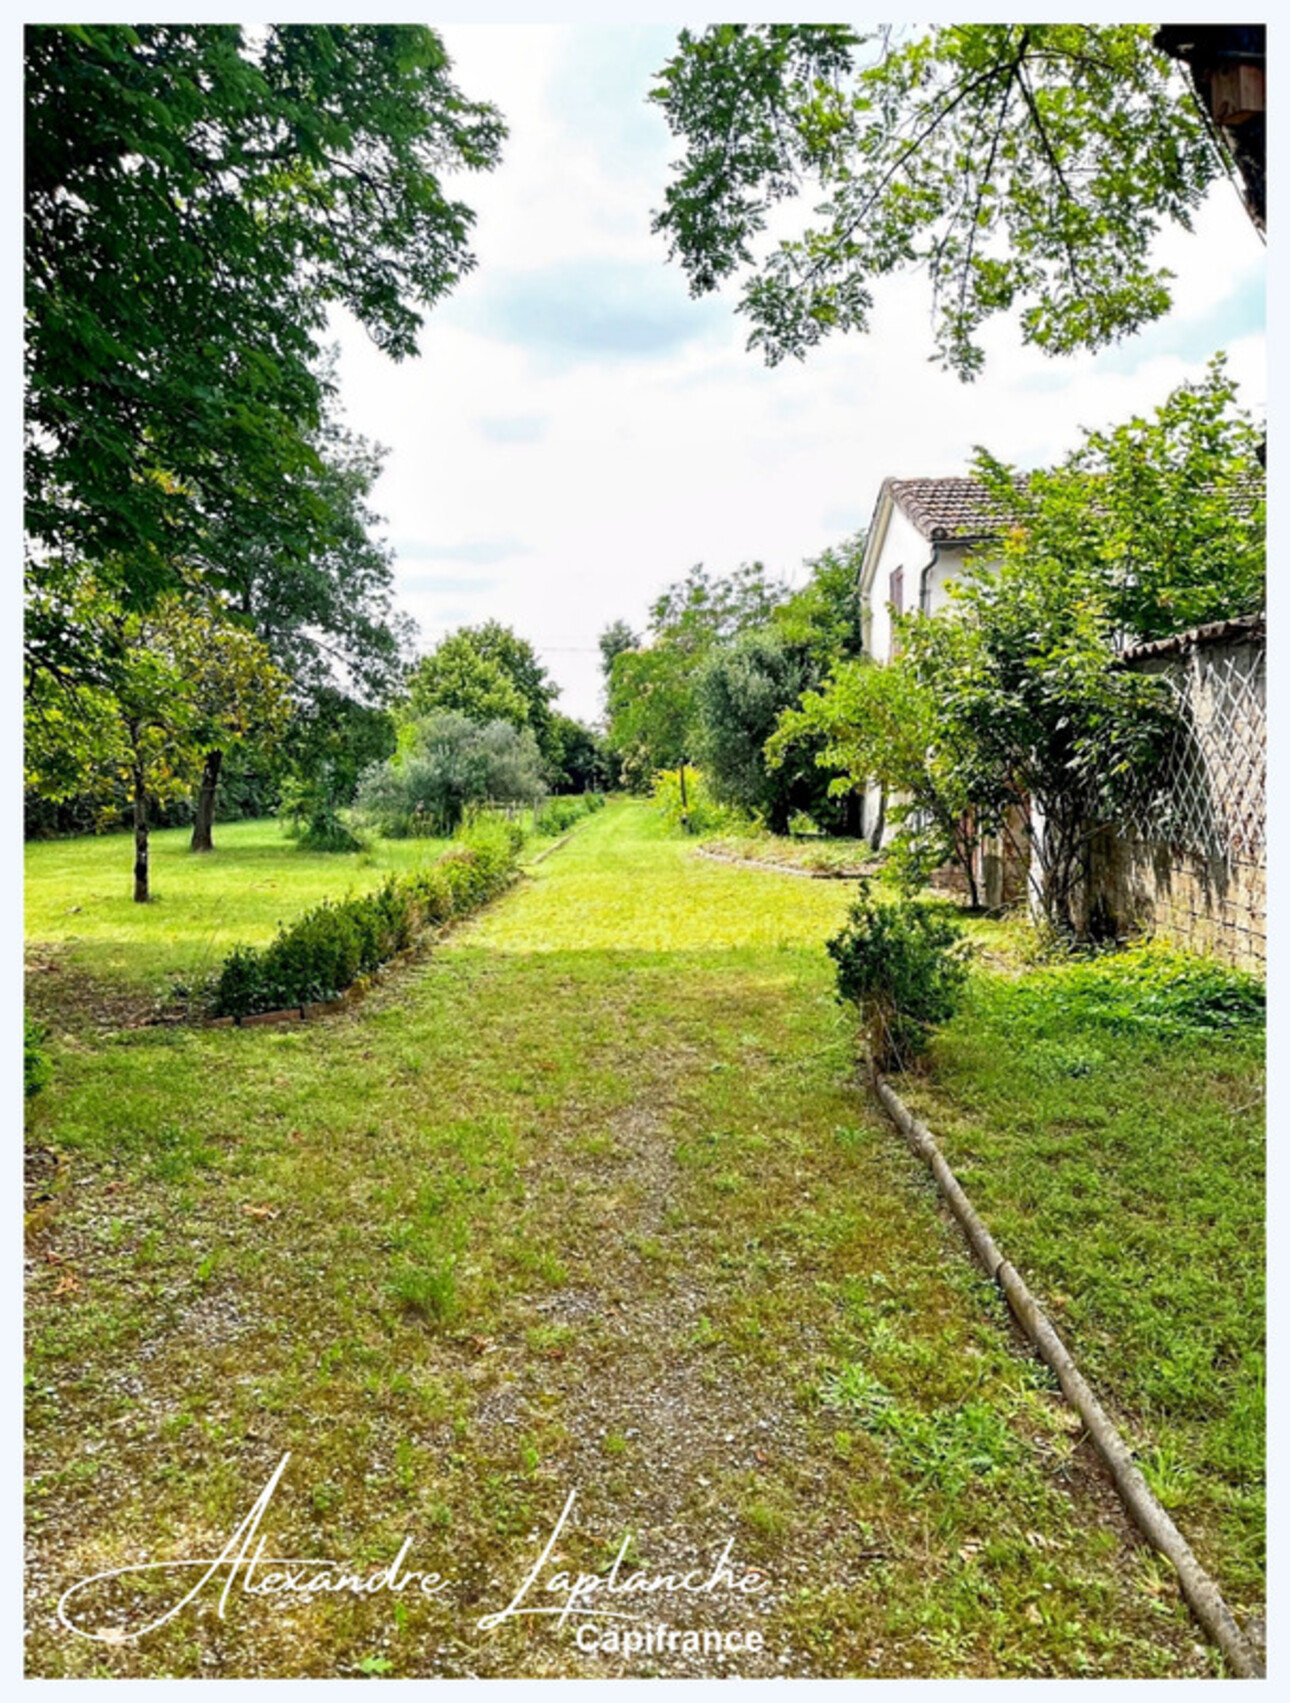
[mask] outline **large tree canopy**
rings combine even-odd
[[[559,764],[559,741],[553,738],[552,702],[560,695],[530,644],[495,619],[476,626],[457,629],[416,662],[408,676],[408,710],[412,719],[452,711],[480,724],[500,720],[532,732],[545,760]]]
[[[268,25],[30,26],[26,56],[27,526],[39,575],[47,584],[61,564],[93,563],[99,585],[140,610],[194,566],[218,578],[241,539],[302,561],[330,542],[333,511],[315,487],[322,390],[316,358],[329,304],[344,304],[394,359],[414,352],[422,314],[469,270],[471,210],[444,190],[442,174],[495,165],[504,128],[494,108],[465,98],[454,84],[440,39],[420,25]]]
[[[927,269],[935,297],[935,346],[942,361],[967,379],[981,367],[980,328],[992,314],[1018,307],[1024,339],[1054,354],[1104,345],[1161,316],[1170,307],[1169,274],[1151,263],[1151,243],[1166,222],[1185,226],[1225,162],[1181,68],[1153,43],[1150,25],[985,24],[942,27],[903,40],[890,31],[864,37],[841,25],[722,25],[682,36],[653,93],[687,150],[655,221],[699,295],[743,275],[741,307],[768,362],[803,354],[833,330],[867,330],[874,279],[914,265]],[[758,253],[777,206],[811,186],[818,188],[811,227]]]

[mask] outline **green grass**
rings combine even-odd
[[[137,906],[132,899],[133,838],[128,833],[30,843],[26,847],[26,935],[30,948],[56,947],[60,971],[158,989],[168,975],[189,975],[216,968],[233,944],[266,944],[279,926],[320,900],[373,890],[391,873],[409,871],[432,861],[447,848],[444,840],[375,841],[367,852],[336,854],[302,851],[273,819],[216,824],[214,853],[192,855],[189,828],[155,831],[150,837],[151,903]]]
[[[1082,1368],[1137,1441],[1145,1473],[1208,1564],[1237,1598],[1260,1592],[1264,1557],[1264,1045],[1261,986],[1196,960],[1150,948],[1096,961],[1028,972],[1023,978],[978,974],[967,1007],[934,1041],[928,1076],[911,1078],[901,1090],[942,1139],[947,1156],[1002,1247],[1042,1297]]]
[[[763,1629],[767,1657],[733,1664],[751,1676],[1184,1675],[1219,1671],[1169,1581],[1126,1531],[1048,1376],[1018,1345],[996,1291],[976,1275],[921,1170],[857,1089],[851,1020],[836,1002],[823,941],[841,922],[849,889],[699,861],[643,807],[622,803],[604,810],[491,909],[344,1014],[292,1029],[55,1031],[52,1080],[33,1105],[32,1142],[64,1156],[68,1186],[28,1252],[29,1673],[47,1676],[649,1676],[649,1662],[598,1659],[543,1623],[515,1622],[486,1637],[475,1623],[504,1605],[574,1487],[579,1501],[561,1551],[569,1568],[606,1569],[627,1533],[633,1565],[683,1571],[710,1563],[725,1543],[772,1580],[763,1609],[721,1602],[706,1623]],[[319,1599],[281,1613],[253,1600],[178,1618],[136,1645],[91,1644],[60,1631],[53,1608],[68,1583],[131,1558],[210,1554],[233,1530],[285,1451],[293,1457],[267,1525],[285,1552],[383,1564],[412,1536],[411,1565],[442,1569],[454,1582],[445,1600]]]

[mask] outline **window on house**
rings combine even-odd
[[[903,613],[903,568],[898,568],[889,575],[889,601],[891,608],[893,621]],[[888,642],[888,661],[895,660],[899,653],[899,642],[893,629]]]

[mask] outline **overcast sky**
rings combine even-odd
[[[1216,188],[1193,233],[1164,238],[1160,258],[1177,272],[1176,308],[1168,320],[1102,355],[1056,361],[1022,349],[1012,323],[989,330],[985,374],[969,386],[932,364],[927,280],[912,274],[878,290],[871,334],[833,339],[802,362],[769,369],[744,348],[746,329],[728,297],[694,301],[650,226],[679,148],[645,95],[676,40],[662,25],[444,25],[460,87],[499,106],[511,131],[499,169],[460,184],[476,214],[477,269],[428,320],[420,359],[393,366],[356,327],[340,325],[342,394],[351,425],[391,448],[376,500],[398,558],[399,594],[428,648],[454,626],[497,617],[531,640],[562,689],[561,709],[586,720],[601,713],[597,634],[618,616],[640,627],[655,595],[700,560],[718,574],[758,558],[776,575],[801,583],[804,560],[866,524],[883,477],[963,473],[976,443],[1024,466],[1048,463],[1076,444],[1081,426],[1105,426],[1151,407],[1223,347],[1248,407],[1264,408],[1264,252],[1231,186]]]

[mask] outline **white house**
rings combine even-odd
[[[999,533],[1000,514],[984,485],[971,477],[884,479],[866,539],[858,586],[865,653],[881,663],[892,659],[892,611],[898,614],[916,609],[931,615],[945,605],[947,584],[961,571],[968,551],[978,551]]]
[[[932,616],[947,604],[949,583],[961,573],[969,553],[988,563],[990,542],[996,538],[1007,519],[982,482],[970,477],[887,479],[883,481],[867,536],[858,581],[864,652],[879,664],[890,661],[894,654],[893,616],[916,610]],[[983,842],[977,876],[989,902],[996,903],[1016,888],[1017,872],[1007,867],[1003,845],[991,838]],[[863,830],[877,846],[887,838],[886,803],[880,789],[871,785],[864,797]]]

